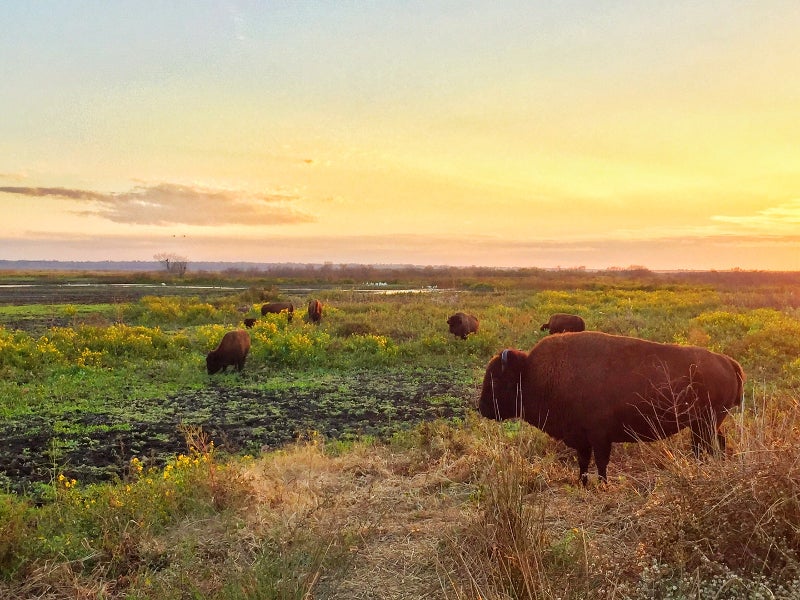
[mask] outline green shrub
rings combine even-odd
[[[19,549],[30,534],[29,515],[29,509],[28,502],[24,499],[20,499],[14,495],[0,493],[0,577],[6,578],[14,574],[20,562]]]
[[[222,307],[216,307],[209,303],[200,301],[199,299],[174,296],[145,296],[136,303],[128,305],[124,312],[124,319],[140,325],[170,327],[220,323],[234,323],[240,318],[232,304],[227,304]]]

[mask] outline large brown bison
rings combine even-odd
[[[261,311],[262,316],[271,313],[276,314],[287,310],[287,318],[288,322],[292,322],[293,318],[294,307],[291,302],[271,302],[263,305],[262,304]]]
[[[450,333],[465,340],[469,334],[477,332],[479,327],[479,320],[473,315],[461,312],[457,312],[448,318],[447,321]]]
[[[322,315],[322,304],[318,299],[314,299],[309,302],[308,307],[308,320],[312,323],[317,324],[321,321]]]
[[[548,322],[541,326],[540,330],[549,330],[549,334],[555,334],[567,332],[580,332],[585,330],[585,322],[580,316],[571,314],[561,313],[556,313],[551,316]]]
[[[251,345],[250,335],[244,330],[234,330],[226,333],[223,337],[217,348],[209,352],[206,359],[207,370],[209,374],[214,374],[221,370],[224,372],[229,365],[234,365],[238,372],[242,370]]]
[[[688,426],[692,431],[692,450],[699,456],[701,450],[715,452],[715,443],[724,451],[725,439],[719,428],[727,413],[741,402],[744,376],[741,366],[732,358],[699,347],[657,343],[640,339],[597,332],[581,332],[545,337],[528,353],[516,350],[504,350],[489,362],[484,379],[478,409],[484,417],[496,419],[521,418],[577,451],[580,481],[586,485],[590,460],[593,453],[600,480],[605,482],[612,442],[652,441],[670,436]]]

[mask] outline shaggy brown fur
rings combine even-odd
[[[585,322],[580,316],[571,314],[561,313],[556,313],[551,316],[548,322],[541,326],[540,330],[549,330],[549,334],[554,334],[568,332],[580,332],[585,330]]]
[[[448,318],[447,321],[450,333],[465,340],[469,334],[472,333],[477,332],[479,327],[479,321],[475,316],[461,312],[457,312]]]
[[[319,300],[315,299],[309,302],[308,309],[308,316],[309,322],[317,324],[321,321],[322,315],[322,304]]]
[[[271,302],[266,304],[262,305],[261,310],[262,317],[263,316],[269,313],[280,313],[284,311],[288,312],[287,318],[288,322],[291,322],[293,318],[294,307],[291,302]]]
[[[224,372],[228,365],[234,365],[239,372],[243,369],[247,355],[249,351],[251,343],[249,334],[244,330],[235,330],[226,333],[223,337],[217,348],[209,352],[206,359],[207,368],[208,374],[214,374],[221,370]]]
[[[481,415],[498,420],[520,417],[577,451],[581,483],[586,484],[589,464],[593,452],[600,479],[605,482],[612,442],[651,441],[670,436],[688,426],[692,432],[692,448],[697,456],[701,450],[715,451],[714,441],[724,451],[725,439],[719,428],[727,413],[741,403],[744,375],[741,366],[732,358],[699,347],[657,343],[639,339],[596,332],[583,332],[544,337],[529,353],[509,349],[491,359],[486,370],[479,406]]]

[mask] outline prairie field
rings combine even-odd
[[[800,274],[748,272],[654,273],[641,269],[602,272],[517,270],[328,268],[301,272],[192,274],[164,281],[164,274],[7,273],[0,276],[0,569],[0,598],[219,599],[304,598],[546,598],[800,598]],[[474,410],[487,361],[502,348],[531,349],[546,333],[539,326],[557,311],[582,315],[589,330],[707,348],[736,358],[747,376],[742,407],[725,420],[726,456],[694,458],[686,431],[658,443],[614,444],[606,486],[591,469],[589,487],[578,486],[575,452],[525,423],[486,421]],[[208,376],[204,359],[229,329],[242,328],[244,317],[256,318],[245,368]],[[457,310],[477,315],[481,328],[463,340],[449,334],[446,319]],[[287,299],[296,306],[294,317],[259,313],[262,303]],[[305,307],[312,297],[325,305],[321,324],[307,323]]]

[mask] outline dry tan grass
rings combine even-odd
[[[698,461],[690,454],[686,435],[651,444],[615,446],[609,486],[591,485],[586,491],[576,485],[576,467],[572,452],[527,425],[513,433],[494,423],[472,420],[462,429],[439,425],[426,425],[416,446],[399,450],[388,446],[359,447],[340,456],[326,456],[321,444],[307,444],[257,460],[249,468],[260,501],[250,515],[259,526],[282,529],[288,537],[300,529],[314,532],[320,540],[345,539],[348,558],[342,569],[321,573],[313,582],[313,598],[641,598],[657,592],[647,573],[659,564],[659,577],[679,581],[684,594],[691,583],[700,595],[704,579],[723,574],[761,573],[775,581],[791,581],[797,574],[800,524],[800,452],[796,446],[797,420],[779,419],[773,411],[729,425],[729,459]]]
[[[132,598],[173,598],[189,587],[209,598],[287,597],[349,599],[668,598],[791,598],[800,592],[800,450],[800,421],[792,398],[757,406],[728,422],[729,458],[698,461],[690,454],[687,434],[657,442],[615,446],[606,487],[593,480],[587,490],[578,486],[575,453],[530,426],[499,424],[472,417],[462,427],[437,423],[420,426],[404,443],[360,445],[336,455],[326,453],[325,445],[315,436],[281,451],[233,464],[232,485],[246,487],[247,504],[236,503],[206,519],[182,522],[136,549],[143,562],[165,566],[131,582],[106,578],[102,572],[87,573],[69,564],[43,565],[10,598],[118,598],[135,589]],[[260,596],[252,573],[266,548],[272,557],[306,557],[277,567],[288,593]],[[238,579],[237,592],[226,594],[225,586]]]
[[[298,528],[316,532],[320,540],[345,539],[350,556],[346,574],[323,575],[315,583],[323,598],[433,598],[442,596],[442,583],[439,572],[440,554],[444,541],[451,538],[465,516],[465,505],[473,488],[463,480],[472,474],[468,456],[443,453],[423,468],[418,462],[425,457],[393,452],[389,446],[361,447],[338,457],[326,457],[321,445],[307,444],[257,460],[249,469],[261,503],[254,510],[253,517],[261,526],[282,529],[289,535]]]

